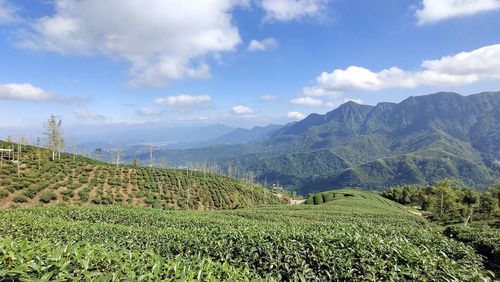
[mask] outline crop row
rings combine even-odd
[[[119,207],[60,207],[21,209],[2,211],[0,219],[0,235],[13,240],[27,240],[31,242],[48,242],[54,244],[71,244],[78,242],[89,244],[114,244],[120,249],[140,252],[154,249],[156,254],[167,260],[179,257],[186,259],[204,259],[221,264],[225,263],[233,267],[248,266],[250,272],[261,277],[270,277],[280,280],[386,280],[393,281],[410,280],[469,281],[481,276],[479,259],[471,248],[449,239],[434,231],[418,218],[394,207],[377,204],[371,199],[359,199],[360,205],[366,204],[364,209],[348,212],[349,202],[332,205],[292,207],[266,207],[255,209],[201,212],[160,211],[162,210]]]

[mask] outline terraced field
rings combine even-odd
[[[371,193],[352,190],[341,190],[334,200],[322,205],[267,206],[234,210],[194,211],[166,211],[158,209],[120,206],[93,206],[69,207],[59,206],[0,210],[0,280],[80,280],[101,279],[105,281],[115,281],[127,279],[144,281],[201,279],[205,281],[379,281],[474,281],[483,278],[481,261],[472,248],[443,236],[431,228],[423,218],[411,214],[401,206]]]
[[[259,185],[241,181],[218,175],[196,171],[137,167],[128,165],[121,165],[117,166],[95,161],[84,157],[67,154],[62,154],[60,159],[51,162],[48,152],[44,149],[28,146],[22,146],[18,159],[18,153],[19,147],[15,144],[0,141],[0,148],[15,148],[14,154],[15,158],[6,158],[2,160],[0,168],[0,207],[6,207],[11,205],[24,207],[42,204],[53,205],[58,203],[107,205],[114,204],[132,205],[170,209],[214,209],[233,208],[266,204],[277,204],[281,201],[270,191]]]

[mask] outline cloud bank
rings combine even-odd
[[[245,0],[211,0],[189,1],[165,0],[148,0],[147,4],[139,0],[110,0],[106,1],[94,0],[79,1],[75,0],[55,0],[55,15],[38,19],[29,34],[18,45],[28,48],[52,51],[64,54],[89,55],[97,54],[126,60],[131,63],[130,72],[133,77],[129,84],[140,86],[157,86],[186,77],[199,78],[206,78],[210,76],[210,67],[205,61],[207,55],[233,51],[241,41],[238,29],[231,21],[231,12],[236,6],[246,4]]]
[[[478,13],[500,9],[500,0],[422,0],[422,7],[417,10],[415,14],[420,25],[429,24],[445,20],[456,17],[470,16]]]

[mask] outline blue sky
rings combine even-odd
[[[282,124],[300,119],[312,112],[324,113],[351,99],[364,104],[375,104],[382,101],[398,102],[411,95],[419,95],[442,91],[453,91],[465,94],[500,90],[500,0],[384,0],[380,1],[348,0],[211,0],[190,1],[170,0],[82,0],[33,1],[29,0],[0,0],[0,136],[14,128],[38,128],[52,114],[60,116],[70,130],[78,132],[78,128],[91,128],[95,125],[158,124],[177,126],[221,123],[246,127],[276,123]]]

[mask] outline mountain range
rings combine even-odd
[[[222,171],[237,172],[252,172],[258,181],[278,184],[303,194],[341,187],[357,187],[373,190],[382,190],[390,186],[407,183],[428,184],[445,177],[455,177],[466,185],[483,190],[499,179],[500,171],[500,92],[486,92],[467,96],[446,92],[429,95],[410,97],[399,103],[384,102],[373,106],[348,102],[325,114],[312,114],[301,121],[271,128],[230,132],[225,138],[232,141],[209,147],[179,150],[159,149],[154,155],[166,157],[171,165],[182,166],[192,163],[208,162],[217,164]],[[128,155],[128,157],[146,159],[148,154]]]

